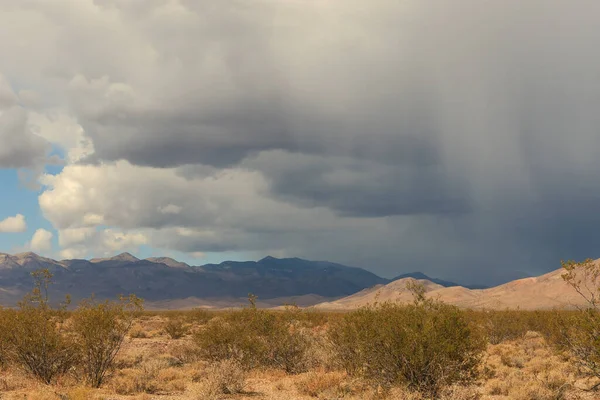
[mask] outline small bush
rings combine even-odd
[[[345,374],[338,372],[332,372],[328,373],[312,371],[301,378],[296,384],[296,388],[300,394],[312,397],[320,397],[325,394],[331,394],[328,397],[340,398],[352,391],[345,382]]]
[[[164,327],[165,333],[172,339],[179,339],[185,336],[189,332],[189,328],[181,318],[172,318],[167,321]]]
[[[443,387],[457,383],[463,384],[473,381],[478,375],[482,352],[485,348],[485,341],[481,332],[469,324],[462,311],[456,307],[425,299],[417,293],[415,304],[405,306],[388,303],[368,307],[349,313],[340,321],[333,326],[329,334],[336,351],[339,363],[349,374],[361,376],[379,385],[386,387],[405,383],[410,389],[437,397]]]
[[[526,311],[512,310],[505,310],[503,311],[490,311],[486,313],[485,318],[486,318],[485,325],[488,342],[494,344],[498,344],[510,340],[522,339],[529,329],[529,323]]]
[[[206,376],[200,385],[199,394],[199,399],[208,400],[221,398],[223,394],[237,394],[242,392],[245,384],[246,374],[241,365],[236,360],[223,360],[209,366],[206,371]]]
[[[305,360],[305,355],[309,345],[308,338],[298,329],[286,322],[283,315],[251,307],[238,311],[234,311],[222,317],[216,317],[209,321],[205,328],[194,335],[194,340],[198,347],[201,357],[207,360],[216,361],[231,359],[238,360],[245,368],[266,367],[280,368],[291,373],[301,372],[306,369]]]
[[[109,302],[95,303],[93,299],[83,301],[73,315],[72,320],[73,329],[81,355],[81,361],[84,372],[91,386],[97,388],[101,386],[107,373],[112,367],[126,335],[131,327],[136,313],[142,310],[142,301],[132,294],[128,299],[123,297],[117,302]]]
[[[149,336],[147,332],[139,325],[135,325],[130,329],[129,334],[130,339],[131,338],[140,339],[145,339],[149,338]]]
[[[214,317],[216,313],[214,311],[210,311],[202,308],[195,308],[189,311],[188,311],[186,315],[189,323],[196,324],[204,325]]]

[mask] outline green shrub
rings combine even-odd
[[[165,323],[164,330],[171,339],[180,339],[188,333],[189,328],[181,318],[171,318]]]
[[[412,389],[435,397],[446,386],[457,383],[467,383],[477,378],[481,355],[485,347],[485,341],[482,333],[468,322],[463,312],[456,307],[425,299],[417,293],[415,304],[409,305],[400,305],[388,303],[363,308],[347,314],[330,329],[329,336],[334,346],[339,363],[351,375],[358,375],[385,387],[404,384]]]
[[[91,386],[97,388],[101,386],[108,371],[113,367],[114,361],[121,347],[127,333],[131,327],[136,313],[142,310],[142,300],[132,295],[126,298],[122,296],[118,302],[105,301],[100,303],[95,302],[93,298],[89,300],[84,300],[73,314],[72,321],[72,326],[77,345],[80,351],[82,368]]]
[[[523,338],[530,329],[530,321],[527,311],[513,310],[506,310],[502,311],[490,311],[485,314],[485,330],[488,341],[492,344],[498,344],[510,340],[515,340]]]
[[[245,368],[264,367],[271,367],[280,368],[291,373],[300,372],[305,369],[305,356],[309,343],[305,335],[286,320],[286,316],[279,313],[271,312],[250,307],[237,311],[233,311],[210,320],[205,327],[194,335],[194,341],[198,345],[201,357],[211,361],[218,361],[230,359],[238,360]]]
[[[583,372],[592,377],[600,378],[600,300],[599,296],[600,286],[600,265],[591,259],[578,263],[573,261],[561,262],[565,272],[562,276],[566,283],[578,292],[586,302],[587,307],[580,308],[577,312],[557,314],[556,319],[556,328],[551,337],[551,341],[560,351],[569,355],[573,358]],[[592,389],[598,389],[600,383],[595,385]]]
[[[195,308],[186,312],[186,315],[189,323],[202,325],[205,324],[213,318],[216,314],[215,312],[200,308]]]
[[[80,353],[70,337],[65,333],[64,322],[66,315],[63,308],[56,310],[51,307],[48,300],[48,286],[51,281],[52,275],[48,270],[40,270],[32,273],[35,283],[34,289],[18,304],[18,309],[4,310],[2,325],[3,332],[1,336],[4,341],[4,347],[9,361],[19,366],[45,384],[50,384],[59,376],[73,368],[79,359]]]

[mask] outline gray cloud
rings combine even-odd
[[[36,168],[43,165],[47,160],[47,154],[50,150],[50,144],[40,137],[32,133],[27,125],[27,112],[23,109],[15,105],[7,109],[0,110],[0,168]]]
[[[557,267],[559,258],[599,256],[594,234],[600,213],[600,161],[596,154],[600,144],[600,58],[596,49],[600,39],[600,3],[590,0],[478,1],[377,1],[365,7],[363,1],[296,2],[142,1],[123,3],[97,0],[93,8],[82,1],[74,11],[80,18],[68,18],[43,2],[28,2],[46,10],[46,20],[64,28],[48,30],[57,47],[51,61],[37,63],[55,79],[44,88],[67,96],[70,110],[93,142],[94,154],[86,159],[99,170],[116,164],[129,178],[97,177],[111,187],[107,195],[72,204],[70,213],[47,209],[47,216],[61,229],[79,224],[86,213],[103,215],[111,225],[127,229],[155,229],[154,243],[185,251],[279,251],[292,255],[329,259],[367,267],[389,276],[412,268],[455,280],[458,273],[465,281],[498,282],[517,270],[539,273]],[[145,193],[136,206],[112,201],[130,185]],[[0,69],[15,75],[28,73],[13,58],[0,62]],[[73,169],[62,176],[93,187]],[[182,213],[168,214],[157,211],[173,203]],[[171,229],[203,230],[202,234],[178,235]],[[117,162],[124,159],[140,169]],[[53,204],[47,191],[44,204]],[[38,79],[32,73],[21,81]]]
[[[394,164],[383,164],[368,160],[362,160],[350,157],[304,155],[281,152],[267,152],[260,154],[257,158],[247,161],[243,165],[261,172],[271,180],[270,191],[275,197],[306,207],[328,207],[342,215],[372,217],[381,217],[397,215],[436,214],[461,214],[469,211],[470,207],[464,184],[448,176],[442,165],[399,162]]]

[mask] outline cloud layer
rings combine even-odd
[[[13,55],[0,60],[0,73],[13,81],[0,80],[0,107],[13,111],[0,114],[0,139],[12,146],[0,153],[0,166],[23,167],[46,155],[48,141],[65,150],[67,166],[60,174],[44,176],[40,207],[59,233],[63,254],[105,251],[142,244],[187,252],[254,251],[327,259],[363,266],[388,276],[414,269],[444,277],[469,276],[473,282],[499,282],[518,269],[536,273],[555,268],[561,258],[598,257],[595,233],[600,213],[597,150],[600,146],[600,58],[596,49],[600,38],[600,3],[582,0],[568,2],[552,0],[485,2],[474,0],[432,3],[413,0],[366,3],[357,0],[232,2],[171,0],[121,2],[107,1],[31,1],[0,4],[0,37],[20,37],[20,41],[0,39],[0,53]]]

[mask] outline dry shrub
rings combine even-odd
[[[131,395],[139,393],[147,393],[152,394],[156,393],[162,389],[162,383],[158,378],[161,371],[169,366],[163,359],[153,359],[141,363],[137,368],[132,368],[119,370],[117,375],[111,381],[111,386],[116,393],[122,395]]]
[[[77,387],[70,389],[64,397],[65,399],[70,400],[89,400],[94,398],[93,393],[91,389],[86,387]]]
[[[213,318],[217,314],[213,311],[211,311],[201,308],[194,308],[185,314],[189,323],[194,324],[204,325]]]
[[[194,335],[194,340],[198,347],[201,357],[210,361],[218,361],[230,359],[238,360],[245,368],[266,367],[281,368],[290,373],[303,372],[306,368],[306,360],[305,356],[309,343],[307,336],[294,326],[286,323],[284,315],[252,307],[231,312],[223,317],[213,318],[203,329]]]
[[[363,377],[370,381],[387,387],[397,385],[407,385],[410,389],[434,396],[438,395],[444,387],[456,383],[465,384],[471,382],[478,377],[482,352],[485,348],[485,341],[480,331],[469,324],[462,311],[455,307],[431,300],[426,300],[420,291],[415,291],[415,304],[406,306],[388,303],[363,308],[345,315],[343,319],[334,325],[330,332],[330,337],[335,347],[340,364],[349,374]]]
[[[196,345],[191,342],[185,342],[177,343],[169,347],[169,354],[176,359],[182,364],[188,364],[193,363],[197,361],[201,358],[200,353]]]
[[[164,327],[164,332],[172,339],[179,339],[185,336],[189,331],[189,326],[180,318],[170,318],[166,323]]]
[[[144,355],[136,352],[135,354],[128,353],[118,356],[115,360],[115,369],[123,369],[134,368],[142,363],[144,359]]]
[[[519,368],[519,369],[524,367],[526,361],[523,355],[517,354],[503,353],[501,356],[501,360],[502,364],[508,366],[508,367]]]
[[[207,368],[205,378],[201,383],[197,390],[198,399],[206,400],[217,399],[221,398],[223,394],[236,394],[242,392],[245,384],[246,374],[240,363],[234,360],[222,360],[211,365]]]
[[[498,344],[510,340],[516,340],[524,337],[524,336],[529,329],[529,323],[526,312],[515,310],[506,310],[504,311],[491,311],[487,312],[485,324],[488,342],[492,344]]]
[[[482,398],[479,388],[475,386],[452,385],[445,388],[437,395],[433,397],[425,393],[414,392],[405,388],[395,388],[387,393],[381,390],[372,397],[375,399],[422,400],[478,400]]]
[[[9,374],[0,376],[0,392],[11,391],[22,389],[28,386],[29,383],[26,377],[16,371],[12,371]],[[16,374],[13,372],[17,372]]]
[[[141,392],[145,392],[150,386],[149,381],[138,369],[124,369],[119,371],[119,373],[110,380],[110,386],[115,393],[121,395],[133,395]]]
[[[307,349],[305,354],[306,366],[308,370],[321,369],[328,371],[335,371],[338,367],[335,348],[329,339],[326,332],[314,332],[310,335],[306,335],[310,344]]]
[[[141,339],[145,339],[149,338],[149,336],[145,329],[141,326],[136,324],[131,328],[129,332],[129,336],[130,338]]]
[[[441,400],[478,400],[481,398],[481,394],[478,388],[473,386],[452,385],[446,388],[442,391]]]
[[[516,310],[487,310],[483,311],[467,310],[465,313],[468,319],[484,329],[488,342],[492,344],[498,344],[508,341],[521,339],[529,332],[537,332],[546,337],[552,335],[555,328],[554,319],[557,311],[546,311],[538,310],[534,311]],[[561,311],[560,314],[569,313],[566,311]]]
[[[544,344],[544,338],[535,334],[527,334],[524,339],[518,341],[506,342],[500,345],[493,345],[489,348],[486,368],[493,369],[495,377],[485,381],[485,393],[494,396],[506,396],[512,399],[522,399],[557,400],[565,399],[575,380],[574,367],[553,353],[551,348]],[[519,359],[518,363],[506,360]]]
[[[81,362],[84,373],[91,387],[97,388],[101,386],[107,374],[114,364],[115,358],[120,350],[124,339],[132,324],[136,313],[142,310],[142,301],[132,294],[127,298],[122,297],[119,302],[109,302],[95,303],[93,299],[82,301],[72,318],[72,325],[78,346],[81,351]]]
[[[351,392],[351,388],[346,382],[346,375],[339,372],[331,372],[327,373],[322,371],[311,371],[305,375],[298,381],[296,383],[296,388],[300,394],[314,397],[318,397],[325,395],[329,398],[339,398]]]

